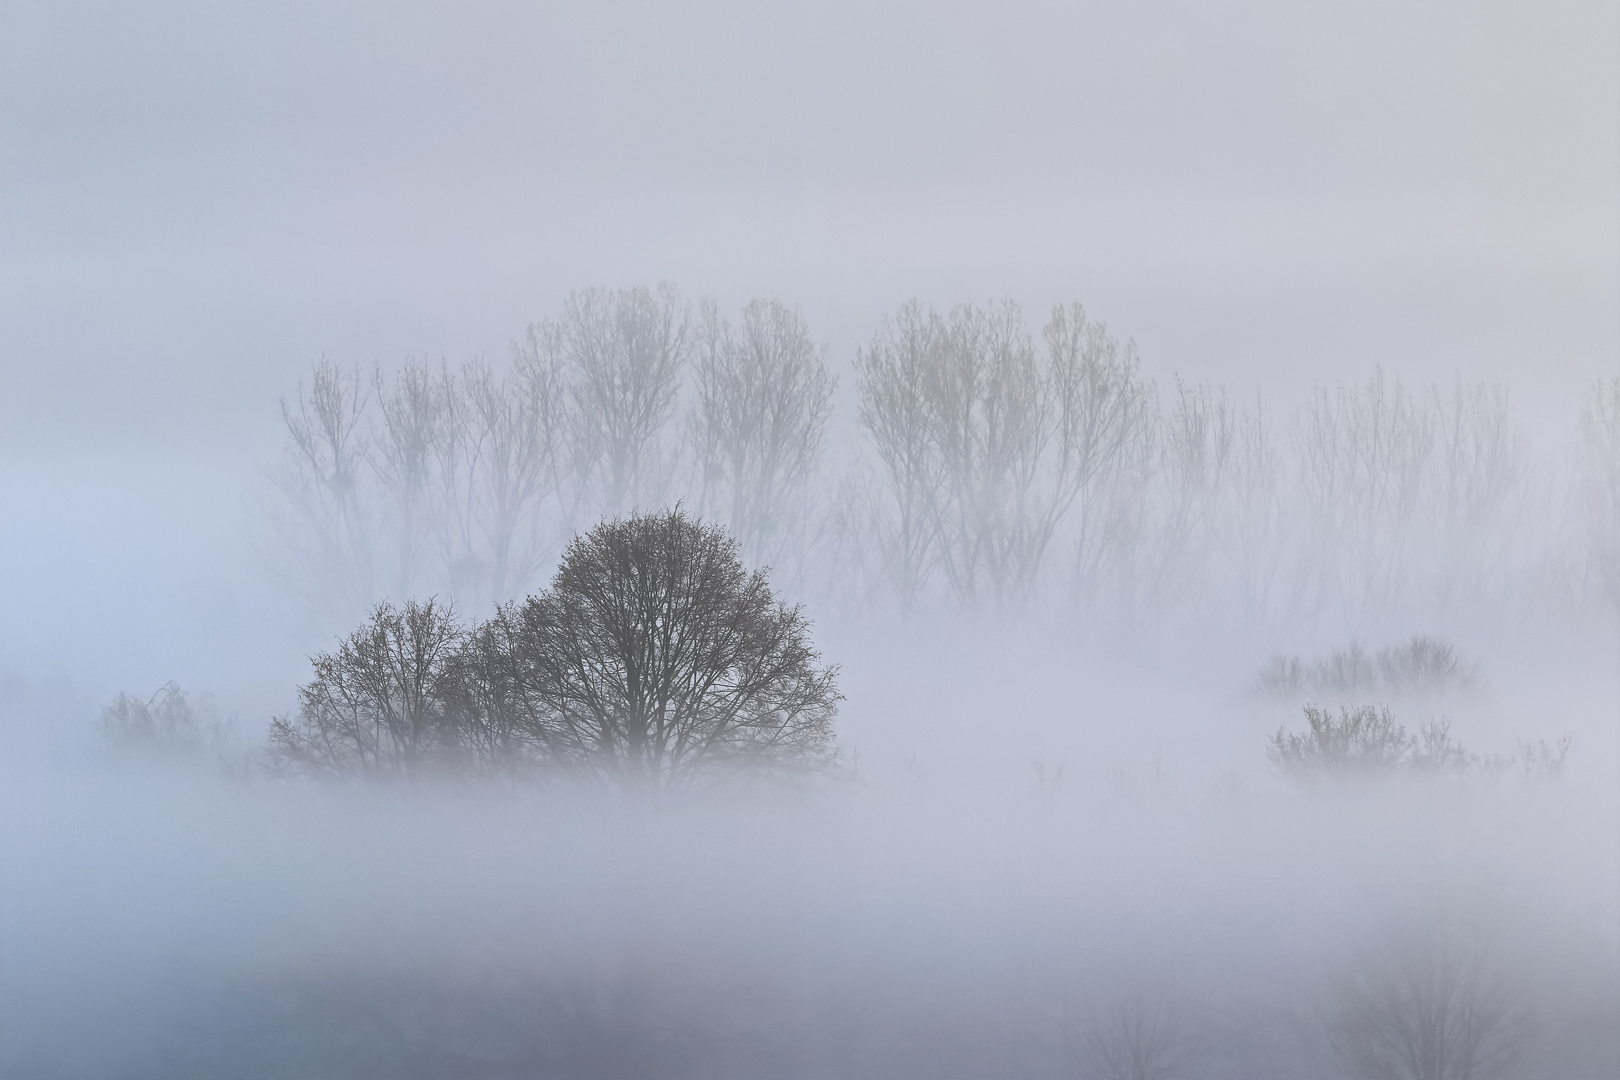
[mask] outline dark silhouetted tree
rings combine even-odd
[[[676,510],[605,522],[571,542],[548,591],[504,611],[476,636],[490,652],[486,667],[508,678],[506,691],[492,696],[491,719],[506,708],[511,729],[524,733],[546,762],[573,771],[583,770],[632,787],[680,788],[724,772],[793,769],[825,765],[832,757],[831,725],[838,700],[834,669],[820,663],[800,609],[777,602],[763,574],[744,569],[733,538]]]
[[[269,750],[273,761],[284,768],[313,774],[413,778],[437,761],[454,741],[448,707],[455,659],[466,635],[450,608],[431,600],[396,608],[386,603],[376,606],[368,623],[340,643],[337,651],[313,657],[314,680],[300,688],[297,715],[272,720]]]

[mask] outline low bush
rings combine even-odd
[[[1371,655],[1356,641],[1310,663],[1289,654],[1275,654],[1255,680],[1254,690],[1261,695],[1295,701],[1306,696],[1321,698],[1402,698],[1433,697],[1468,688],[1477,682],[1477,666],[1460,658],[1451,642],[1419,634],[1402,644],[1385,648]]]

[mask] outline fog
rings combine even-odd
[[[1620,1067],[1620,8],[1613,4],[910,4],[8,5],[0,15],[0,1077],[1422,1077],[1612,1077]],[[448,768],[391,779],[331,765],[293,770],[270,720],[310,722],[315,668],[382,604],[438,599],[470,630],[551,584],[568,540],[604,520],[675,505],[732,533],[838,672],[832,767],[650,794],[546,770]],[[590,394],[595,341],[642,341],[666,323],[667,401],[635,442]],[[750,459],[745,383],[776,363],[799,426]],[[1420,1043],[1436,999],[1469,1018],[1419,1063],[1378,1047],[1391,1030]],[[309,438],[326,400],[354,423],[345,449]],[[513,431],[524,476],[493,464]],[[408,438],[412,386],[431,437]]]

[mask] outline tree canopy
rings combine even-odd
[[[814,769],[833,759],[832,723],[837,707],[836,669],[821,663],[801,608],[778,602],[764,572],[743,567],[735,539],[677,509],[606,521],[570,542],[549,588],[469,628],[435,601],[381,607],[333,653],[314,658],[315,680],[301,689],[298,714],[273,723],[271,753],[282,765],[325,775],[414,775],[429,767],[501,775],[548,772],[590,776],[628,787],[681,788],[730,773]]]

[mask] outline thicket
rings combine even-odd
[[[232,755],[240,748],[235,718],[223,716],[212,696],[188,694],[176,682],[169,682],[144,699],[123,691],[102,710],[99,732],[106,745],[121,754],[151,760],[208,760]]]
[[[1477,665],[1460,657],[1451,642],[1420,634],[1403,643],[1370,653],[1357,641],[1313,661],[1305,661],[1296,655],[1276,654],[1255,680],[1257,693],[1289,700],[1304,698],[1377,699],[1435,697],[1478,685]]]
[[[1271,738],[1267,753],[1275,767],[1295,779],[1305,781],[1402,775],[1456,775],[1518,771],[1527,778],[1554,778],[1561,774],[1573,740],[1567,734],[1550,744],[1544,739],[1522,743],[1511,756],[1483,756],[1465,748],[1452,737],[1448,719],[1429,719],[1414,732],[1398,721],[1387,706],[1341,706],[1336,717],[1328,708],[1305,706],[1306,729],[1301,731],[1278,730]]]

